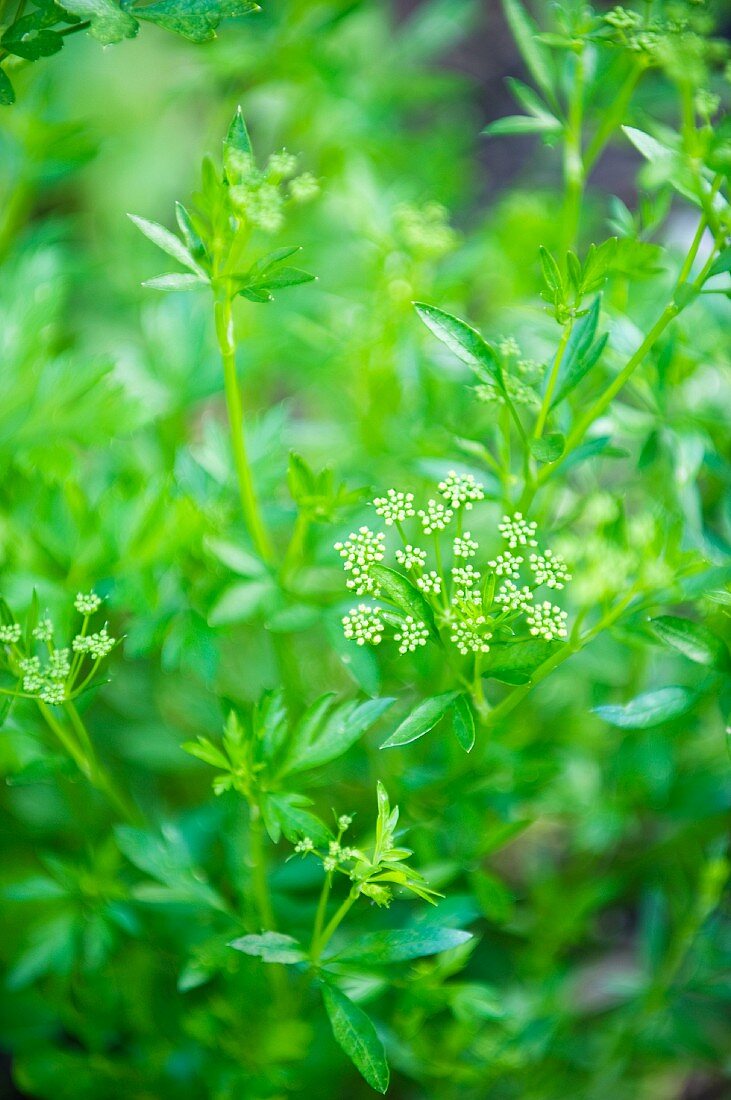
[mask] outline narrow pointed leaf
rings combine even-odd
[[[676,616],[666,615],[653,619],[650,624],[650,628],[657,637],[668,646],[698,664],[718,668],[727,667],[729,662],[728,649],[720,639],[704,626]]]
[[[650,728],[678,717],[687,712],[695,702],[696,695],[688,689],[678,686],[670,686],[642,694],[625,705],[608,705],[595,708],[593,712],[611,725],[621,728],[634,729]]]
[[[370,1086],[376,1091],[384,1094],[388,1088],[390,1073],[383,1046],[369,1017],[333,984],[323,982],[321,989],[325,1007],[335,1039]]]
[[[364,935],[336,954],[333,961],[377,966],[410,960],[439,953],[461,945],[472,939],[472,934],[459,929],[432,927],[427,926],[422,928],[381,931]]]
[[[159,224],[133,214],[128,214],[130,219],[146,237],[162,250],[195,273],[199,277],[205,279],[206,275],[177,236]]]
[[[420,738],[430,731],[445,714],[459,693],[454,691],[450,691],[424,700],[397,728],[391,736],[381,745],[382,749],[401,746],[412,742]]]
[[[465,752],[469,753],[474,746],[476,734],[474,716],[469,701],[465,695],[460,695],[454,702],[452,712],[452,725],[456,738]]]
[[[268,931],[259,935],[255,934],[245,935],[230,942],[228,946],[248,955],[258,957],[267,963],[277,963],[290,965],[305,961],[307,956],[302,947],[293,937],[272,931]]]

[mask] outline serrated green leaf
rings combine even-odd
[[[36,17],[40,13],[34,13],[20,19],[9,27],[2,36],[1,45],[9,53],[27,60],[32,61],[55,54],[62,48],[64,41],[63,37],[57,32],[41,25]]]
[[[364,935],[338,952],[329,962],[360,964],[377,966],[406,961],[439,953],[461,945],[473,938],[471,933],[459,929],[428,926],[420,928],[389,930],[376,932]]]
[[[594,713],[611,725],[621,728],[634,729],[649,728],[673,719],[687,712],[693,705],[696,700],[695,694],[687,688],[676,686],[669,686],[645,693],[624,705],[607,705],[594,708]]]
[[[243,15],[258,9],[258,5],[248,0],[167,0],[158,0],[158,2],[133,8],[136,17],[156,24],[193,42],[200,43],[216,38],[216,31],[223,17]]]
[[[114,44],[137,35],[139,27],[138,21],[111,0],[64,0],[63,7],[81,20],[88,20],[90,24],[89,33],[103,44]]]
[[[307,956],[298,941],[291,936],[272,931],[268,931],[261,934],[251,934],[240,937],[230,942],[228,946],[245,954],[260,958],[267,963],[275,963],[290,965],[306,961]]]
[[[321,990],[325,1007],[335,1039],[367,1082],[374,1090],[384,1094],[388,1089],[390,1073],[383,1046],[369,1017],[335,986],[323,981]]]
[[[474,716],[468,698],[464,695],[459,695],[454,702],[452,712],[452,728],[459,743],[465,752],[469,753],[474,746],[476,734]]]
[[[679,652],[697,664],[718,668],[726,668],[729,663],[728,649],[720,639],[704,626],[676,616],[666,615],[651,620],[650,627],[654,634],[669,647]]]
[[[396,747],[408,744],[420,738],[430,731],[445,714],[459,693],[455,691],[450,691],[439,695],[428,698],[418,705],[407,718],[403,720],[390,737],[381,745],[381,749]]]
[[[240,622],[249,622],[262,610],[273,591],[273,584],[269,578],[236,583],[227,588],[216,601],[208,616],[209,625],[218,627]]]
[[[292,843],[308,835],[316,845],[327,844],[331,838],[331,833],[319,818],[308,810],[311,800],[302,795],[293,793],[271,794],[265,797],[262,808],[265,824],[273,843],[278,843],[280,832]]]

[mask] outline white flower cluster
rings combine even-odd
[[[510,550],[497,555],[495,559],[489,561],[488,564],[498,577],[508,577],[514,579],[518,579],[520,572],[520,567],[524,559],[518,555],[514,555]]]
[[[548,548],[544,554],[531,554],[529,560],[529,566],[534,575],[537,586],[545,583],[547,587],[559,590],[563,589],[565,583],[571,580],[571,575],[568,571],[565,561],[562,557]]]
[[[54,631],[54,625],[50,618],[46,617],[38,621],[40,622],[33,628],[32,633],[33,637],[41,641],[51,641]]]
[[[361,604],[352,609],[341,619],[346,639],[355,641],[360,647],[366,644],[378,645],[383,639],[384,623],[380,616],[381,608],[371,607],[365,604]]]
[[[567,613],[556,605],[552,605],[548,600],[526,609],[526,619],[531,635],[540,637],[548,641],[566,638],[568,633],[566,627]]]
[[[450,471],[445,479],[439,483],[438,490],[447,502],[451,509],[455,510],[462,506],[467,510],[472,509],[473,503],[484,500],[484,487],[470,474],[458,474],[454,471]]]
[[[471,597],[474,589],[478,586],[481,579],[481,574],[473,567],[471,563],[467,563],[466,565],[453,567],[451,571],[452,578],[455,586],[455,596],[460,599],[467,599]]]
[[[394,640],[399,643],[399,653],[404,654],[415,651],[419,646],[425,646],[429,637],[429,630],[424,622],[409,615],[402,621],[399,632],[394,635]]]
[[[335,870],[339,863],[345,862],[353,859],[354,855],[353,849],[349,847],[342,847],[338,841],[330,841],[328,847],[328,855],[323,858],[323,867],[326,872],[331,872]]]
[[[422,569],[426,563],[427,557],[427,552],[419,547],[408,544],[402,549],[396,549],[396,558],[399,563],[407,569]]]
[[[443,504],[431,498],[427,503],[426,510],[419,510],[418,514],[421,520],[423,530],[424,534],[429,535],[445,530],[452,519],[454,515],[454,511]]]
[[[462,536],[456,536],[453,541],[453,551],[454,557],[468,559],[475,556],[479,546],[478,542],[472,538],[470,532],[466,531]]]
[[[30,695],[37,695],[40,700],[48,704],[58,705],[64,702],[66,697],[66,681],[70,671],[69,650],[65,648],[51,652],[47,666],[42,667],[40,658],[36,655],[23,658],[18,662],[22,678],[23,691]]]
[[[385,497],[378,497],[374,499],[373,504],[377,514],[383,518],[386,525],[391,526],[397,523],[401,523],[415,515],[415,510],[413,506],[414,495],[390,488]]]
[[[296,853],[304,855],[314,851],[314,844],[312,840],[309,836],[305,836],[295,844],[294,849]]]
[[[514,550],[519,546],[537,547],[536,535],[537,523],[526,521],[521,512],[517,512],[511,517],[505,515],[498,525],[498,529],[503,537],[507,542],[510,550]]]
[[[100,631],[89,635],[79,634],[72,640],[72,648],[75,653],[88,654],[93,660],[100,660],[109,654],[116,644],[116,639],[109,636],[105,626]]]
[[[519,588],[509,578],[501,586],[494,598],[496,604],[502,605],[506,610],[515,611],[526,610],[532,607],[532,594],[531,590],[527,585]]]
[[[78,593],[74,602],[75,609],[81,614],[86,616],[94,614],[98,610],[101,605],[101,599],[94,591],[87,593]]]
[[[461,654],[466,656],[472,653],[488,653],[490,648],[488,641],[492,636],[491,632],[487,631],[483,633],[478,632],[476,626],[484,624],[485,620],[483,616],[480,616],[472,622],[452,622],[450,640],[457,648]]]
[[[355,590],[357,595],[378,595],[378,585],[370,574],[370,566],[383,560],[384,554],[385,534],[381,532],[375,533],[366,526],[361,526],[357,532],[351,532],[346,542],[337,542],[334,547],[344,561],[344,570],[351,575],[346,580],[347,587]]]
[[[442,588],[442,580],[440,576],[435,570],[432,570],[416,579],[416,585],[421,591],[427,594],[432,593],[435,595],[440,595]]]
[[[22,633],[20,624],[16,623],[0,625],[0,643],[11,645],[17,644],[20,639]]]

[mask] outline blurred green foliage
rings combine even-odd
[[[394,1097],[684,1100],[729,1090],[729,722],[731,488],[729,355],[728,46],[715,27],[724,5],[667,0],[611,10],[504,0],[504,19],[517,43],[516,117],[482,118],[473,85],[450,60],[484,25],[485,7],[469,0],[426,0],[405,17],[377,0],[267,0],[259,12],[228,20],[252,5],[194,5],[202,46],[168,33],[186,5],[80,5],[4,14],[3,63],[17,93],[0,129],[0,462],[0,590],[19,623],[47,608],[65,634],[75,593],[98,591],[119,647],[77,702],[56,709],[28,692],[7,708],[0,738],[3,931],[0,1037],[18,1094],[47,1100],[366,1096],[387,1086]],[[375,520],[370,501],[394,485],[426,501],[451,469],[475,475],[486,496],[469,514],[472,533],[491,546],[502,513],[522,507],[570,564],[569,638],[556,661],[506,667],[466,695],[436,642],[400,656],[390,641],[374,649],[346,640],[340,621],[351,605],[334,543]],[[284,227],[253,235],[252,259],[290,245],[319,282],[232,304],[253,482],[277,566],[263,560],[241,511],[209,291],[164,295],[140,286],[164,268],[127,213],[174,228],[173,205],[199,187],[198,162],[220,144],[239,103],[261,165],[284,147],[321,186],[316,202],[288,207]],[[526,134],[523,170],[486,203],[478,152]],[[59,52],[49,38],[94,7],[93,21],[158,23],[107,50],[83,32]],[[343,840],[342,814],[362,847],[342,857],[351,883],[327,869],[328,845]],[[606,192],[601,167],[620,153],[630,167],[622,196]],[[17,47],[17,19],[32,19],[39,61]],[[65,721],[83,749],[75,763],[64,747]],[[308,836],[317,857],[290,858]],[[0,686],[14,692],[12,653]]]

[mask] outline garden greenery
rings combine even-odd
[[[713,1097],[728,1087],[729,795],[731,464],[728,451],[731,131],[727,117],[731,55],[713,0],[648,0],[629,7],[502,0],[522,79],[507,80],[520,113],[478,123],[467,85],[437,63],[446,44],[466,39],[484,13],[468,0],[430,0],[400,22],[388,5],[340,0],[249,2],[39,3],[2,12],[3,211],[0,217],[0,342],[3,352],[0,667],[5,992],[0,1031],[17,1094],[41,1098],[403,1095],[508,1100]],[[482,124],[486,154],[519,137],[532,170],[478,209],[473,134]],[[117,45],[149,21],[195,44],[216,37],[205,51],[169,37],[115,51],[100,58],[84,42],[36,71],[77,30]],[[192,154],[204,146],[193,120],[224,141],[185,196]],[[602,171],[620,155],[623,195],[613,194]],[[80,110],[79,89],[98,82],[98,102]]]

